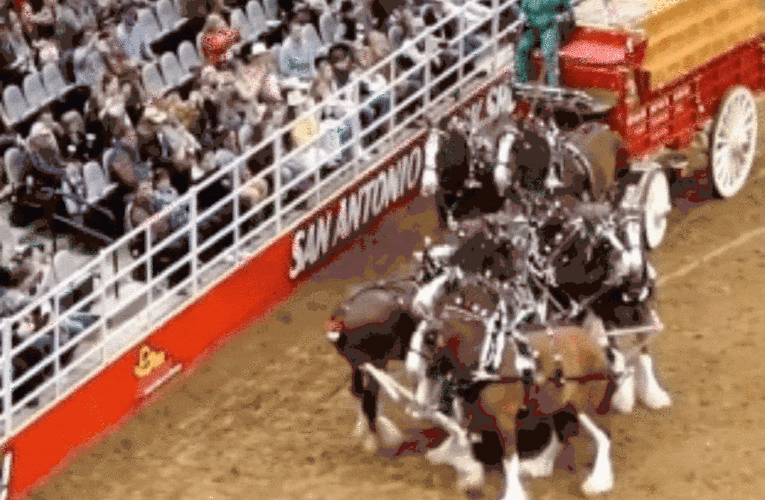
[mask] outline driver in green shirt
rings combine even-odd
[[[558,55],[558,49],[561,39],[561,31],[556,16],[562,13],[567,13],[571,11],[570,0],[521,0],[520,11],[526,18],[525,26],[516,47],[515,58],[515,78],[518,83],[528,83],[528,68],[531,57],[531,50],[536,46],[541,46],[547,70],[546,75],[547,84],[551,86],[559,86]]]

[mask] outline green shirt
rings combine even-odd
[[[555,16],[561,12],[560,7],[563,7],[564,11],[568,11],[571,9],[570,0],[521,0],[520,11],[527,16],[528,25],[539,28],[546,28],[549,24],[553,22]]]

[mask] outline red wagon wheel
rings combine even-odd
[[[757,143],[758,129],[757,108],[753,93],[746,86],[737,86],[728,90],[723,99],[712,129],[709,153],[712,185],[716,196],[727,199],[736,195],[744,187],[753,166]]]

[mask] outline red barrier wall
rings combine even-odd
[[[348,248],[354,239],[374,227],[386,212],[406,206],[417,194],[424,163],[421,156],[426,134],[417,133],[370,172],[315,210],[310,217],[238,268],[200,298],[105,368],[95,377],[7,442],[3,452],[11,457],[10,467],[3,467],[3,485],[6,489],[0,496],[0,500],[22,498],[63,468],[81,452],[122,425],[143,407],[161,394],[157,389],[179,372],[187,375],[219,346],[290,297],[300,282]],[[479,118],[496,111],[489,102],[490,91],[499,87],[506,74],[504,70],[496,79],[474,93],[449,112],[466,114]]]

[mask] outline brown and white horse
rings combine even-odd
[[[453,293],[448,293],[438,302],[440,323],[436,349],[429,369],[428,380],[450,380],[456,394],[464,399],[469,417],[468,430],[481,436],[482,448],[476,443],[475,451],[487,464],[502,462],[506,480],[503,500],[526,498],[520,479],[520,459],[517,449],[517,415],[524,409],[534,416],[553,416],[562,412],[572,413],[597,444],[597,453],[592,474],[581,487],[587,495],[608,491],[613,485],[613,470],[610,458],[611,438],[593,421],[597,416],[595,411],[606,397],[610,374],[609,359],[610,350],[602,321],[589,314],[583,325],[560,328],[553,332],[538,330],[523,334],[519,333],[528,314],[526,310],[514,313],[512,304],[505,302],[508,298],[475,279],[468,278]],[[416,397],[423,404],[422,395],[431,393],[430,388],[419,390]]]

